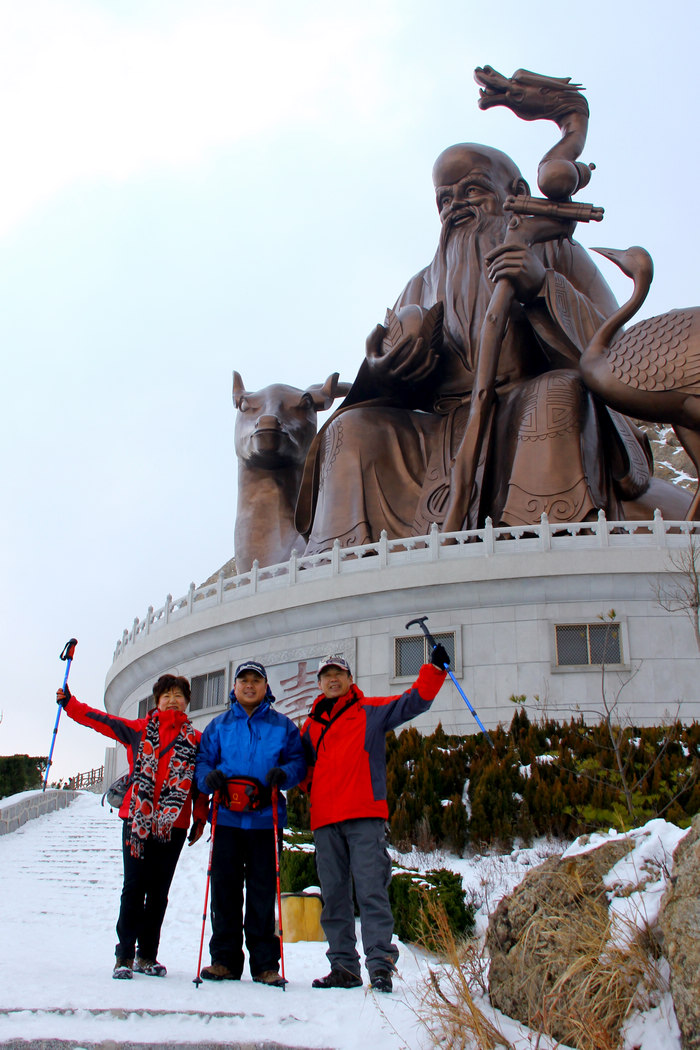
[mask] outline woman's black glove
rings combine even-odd
[[[446,663],[449,667],[450,662],[450,658],[448,653],[444,646],[438,643],[433,650],[431,655],[430,662],[437,667],[444,670]]]
[[[268,772],[266,776],[266,782],[271,788],[278,787],[283,787],[287,780],[287,773],[280,767],[273,767]]]
[[[194,820],[190,829],[188,836],[188,845],[192,845],[197,842],[204,832],[205,822],[201,820]]]
[[[57,690],[56,699],[57,704],[58,704],[64,708],[72,695],[67,684]]]
[[[220,768],[215,768],[208,773],[205,778],[205,782],[211,793],[218,791],[225,791],[228,783],[228,779]]]

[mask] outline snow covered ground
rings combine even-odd
[[[111,976],[121,878],[120,821],[94,794],[84,793],[67,809],[43,816],[0,838],[2,978],[0,985],[0,1040],[61,1039],[75,1041],[75,1046],[106,1040],[151,1044],[163,1042],[220,1042],[275,1043],[282,1046],[352,1050],[374,1046],[386,1050],[424,1050],[432,1043],[418,1016],[429,957],[409,945],[402,945],[395,991],[387,996],[367,990],[313,990],[310,981],[328,971],[324,943],[292,942],[285,946],[286,991],[258,985],[250,981],[195,984],[209,848],[205,837],[193,847],[185,847],[173,884],[158,958],[169,967],[167,979],[137,976],[131,981],[114,981]],[[558,848],[543,843],[505,856],[491,855],[461,859],[442,854],[395,855],[403,863],[423,869],[445,866],[460,872],[469,898],[479,905],[477,929],[484,930],[489,910],[533,867]],[[682,832],[663,821],[655,821],[635,834],[636,849],[611,873],[611,886],[648,870],[648,885],[633,900],[652,917],[661,895],[658,857],[667,865]],[[625,1050],[680,1050],[680,1039],[670,997],[666,994],[654,1008],[629,1021]],[[479,1003],[515,1050],[530,1050],[536,1043],[535,1033]],[[548,1050],[553,1044],[540,1036],[539,1050]],[[208,961],[206,946],[210,932],[208,919],[203,964]],[[609,836],[594,836],[593,846]]]

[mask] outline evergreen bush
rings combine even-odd
[[[389,887],[389,896],[394,918],[395,935],[405,942],[418,942],[430,950],[438,950],[439,946],[435,938],[436,931],[426,912],[426,903],[430,898],[443,907],[447,916],[452,933],[458,938],[472,935],[474,931],[474,906],[465,904],[465,892],[459,875],[447,869],[430,870],[424,874],[407,870],[395,873]]]
[[[0,756],[0,799],[23,791],[36,789],[41,787],[48,761],[48,757],[31,757],[27,755],[14,755],[10,756]]]
[[[319,881],[316,866],[314,849],[301,849],[288,846],[282,852],[280,862],[280,886],[282,892],[298,893],[310,886],[319,886]]]

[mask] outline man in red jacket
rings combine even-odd
[[[450,662],[446,650],[439,644],[433,651],[430,664],[423,665],[415,683],[400,696],[368,698],[354,685],[349,664],[337,655],[322,659],[317,671],[322,694],[317,698],[301,731],[311,775],[310,798],[311,827],[314,834],[317,867],[324,902],[321,921],[329,946],[327,954],[331,967],[329,974],[312,982],[314,988],[351,988],[361,986],[360,961],[356,946],[352,885],[353,881],[359,907],[363,945],[372,989],[390,993],[398,950],[392,942],[393,920],[387,891],[391,878],[391,862],[386,848],[385,825],[387,818],[385,733],[429,709],[446,676],[444,665]]]

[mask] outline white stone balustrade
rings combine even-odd
[[[597,520],[573,523],[551,523],[543,513],[539,524],[515,527],[494,527],[490,518],[482,529],[442,534],[434,523],[427,535],[389,540],[383,531],[378,542],[342,549],[337,539],[331,550],[309,556],[292,555],[288,562],[262,567],[256,561],[249,572],[227,578],[220,572],[216,581],[198,588],[191,584],[186,595],[175,599],[169,594],[160,608],[149,607],[145,619],[135,618],[131,630],[125,629],[115,648],[114,661],[134,642],[176,619],[197,613],[212,605],[235,601],[269,590],[302,586],[320,579],[360,572],[379,572],[393,566],[469,558],[491,558],[503,555],[542,553],[607,548],[680,550],[687,546],[689,535],[700,535],[700,522],[664,521],[658,509],[651,521],[608,521],[603,512],[599,512]]]

